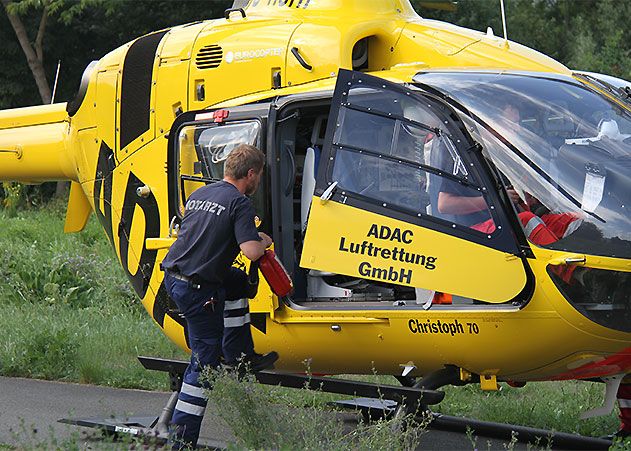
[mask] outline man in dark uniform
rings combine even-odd
[[[219,368],[222,353],[227,366],[235,366],[241,361],[246,362],[254,372],[271,367],[278,356],[274,351],[264,355],[255,354],[249,327],[229,328],[224,335],[224,302],[247,298],[250,291],[247,274],[231,265],[240,251],[254,263],[272,243],[271,237],[256,230],[254,206],[246,196],[255,193],[262,175],[265,158],[263,153],[255,147],[243,143],[233,150],[224,163],[224,177],[222,181],[205,186],[192,193],[187,202],[178,237],[161,264],[165,274],[165,288],[187,321],[191,360],[184,375],[182,386],[172,419],[174,448],[196,445],[207,400],[198,379],[203,367]]]

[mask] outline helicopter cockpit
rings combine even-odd
[[[434,92],[438,90],[463,112],[462,116],[475,139],[482,144],[485,154],[503,174],[506,185],[516,190],[531,205],[538,216],[564,215],[574,218],[553,242],[531,244],[557,250],[624,259],[631,259],[631,112],[622,97],[610,98],[581,81],[591,81],[582,75],[577,79],[557,76],[547,78],[538,74],[427,72],[413,77],[416,83]],[[618,305],[628,311],[631,300],[631,279],[628,273],[591,268],[586,271],[572,271],[571,275],[563,274],[563,268],[550,267],[548,271],[552,279],[570,302],[595,321],[620,330],[630,331],[627,315],[613,314],[611,306]]]
[[[450,96],[470,112],[475,121],[485,126],[474,128],[489,157],[519,191],[528,193],[533,196],[550,211],[577,214],[583,222],[577,230],[549,246],[555,249],[621,258],[631,258],[631,115],[628,109],[571,78],[545,78],[526,75],[478,73],[426,73],[415,76],[416,82],[436,88]],[[509,104],[518,110],[518,119],[508,117],[504,109]]]

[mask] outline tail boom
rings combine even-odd
[[[18,181],[26,183],[40,183],[48,181],[55,181],[68,180],[77,181],[77,172],[71,155],[68,150],[69,124],[69,118],[65,108],[65,104],[57,104],[0,111],[0,181]]]

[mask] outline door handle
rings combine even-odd
[[[326,202],[332,197],[333,193],[336,188],[339,182],[335,181],[324,191],[320,198],[322,204]]]
[[[308,71],[310,71],[314,68],[306,62],[300,53],[298,48],[294,46],[291,50],[291,52],[298,61],[302,67]]]
[[[549,262],[550,265],[563,265],[561,264],[570,265],[577,265],[586,263],[586,259],[585,255],[575,254],[567,254],[551,259]]]

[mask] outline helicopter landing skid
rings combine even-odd
[[[523,426],[501,423],[481,421],[469,418],[452,416],[427,411],[431,420],[427,423],[427,428],[466,434],[469,429],[476,436],[499,439],[510,441],[515,436],[518,441],[523,443],[538,444],[543,447],[548,446],[555,449],[590,450],[605,450],[612,446],[612,441],[608,439],[589,437]],[[357,398],[349,400],[337,401],[328,403],[335,407],[360,411],[365,421],[374,421],[383,418],[387,419],[395,416],[398,406],[396,402],[385,400],[378,400],[367,398]]]
[[[292,388],[306,388],[325,392],[367,397],[375,401],[380,400],[395,406],[401,403],[413,405],[434,405],[440,403],[444,397],[444,392],[413,387],[383,385],[364,382],[306,375],[285,373],[273,371],[261,371],[254,374],[256,381],[263,384],[280,386]],[[139,356],[139,360],[146,369],[168,372],[172,393],[160,416],[135,417],[123,418],[95,418],[63,419],[58,421],[63,423],[98,429],[109,435],[120,435],[124,434],[138,437],[158,443],[164,443],[168,436],[168,424],[173,412],[182,383],[182,377],[189,362],[185,361]],[[227,445],[217,442],[206,446],[217,449],[226,449]]]

